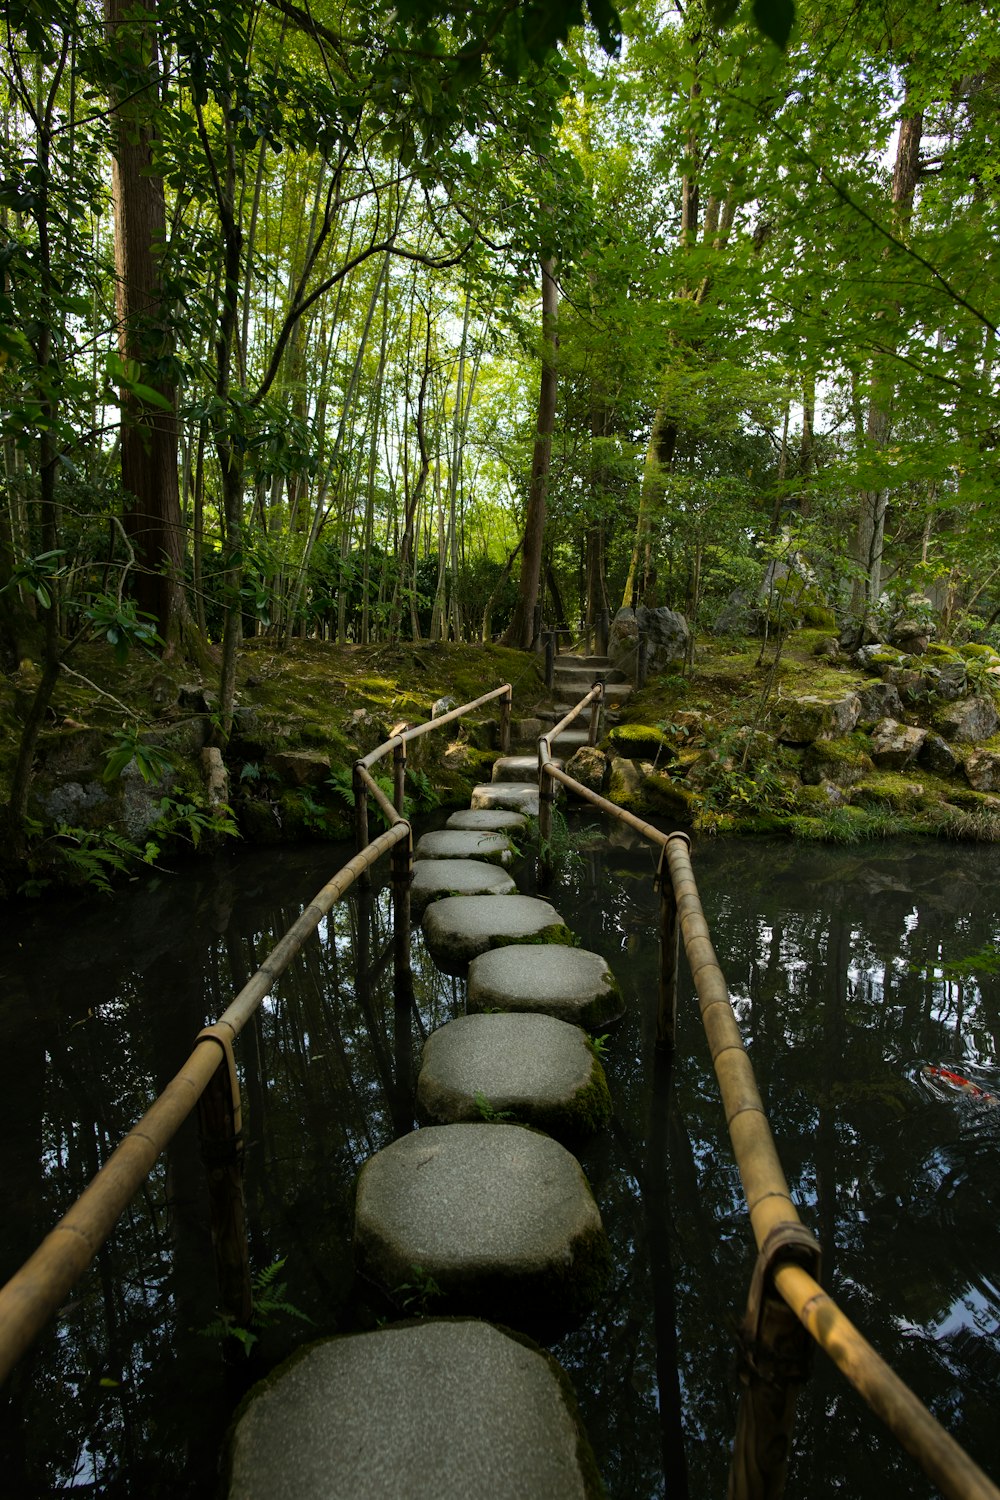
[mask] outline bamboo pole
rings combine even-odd
[[[512,689],[508,687],[500,699],[499,748],[501,754],[506,755],[510,753],[511,742]]]
[[[195,1106],[219,1066],[216,1048],[199,1044],[144,1116],[128,1133],[98,1174],[33,1254],[0,1291],[0,1378],[2,1382],[85,1271],[161,1154]],[[331,908],[378,858],[410,835],[409,824],[400,822],[369,843],[364,853],[353,857],[317,894],[212,1028],[227,1028],[235,1039],[286,967]]]
[[[941,1425],[806,1271],[792,1263],[777,1269],[774,1278],[778,1291],[809,1333],[949,1500],[1000,1500],[1000,1490]]]
[[[423,735],[436,730],[452,722],[466,714],[497,699],[512,695],[511,684],[504,684],[472,701],[391,738],[364,757],[360,758],[355,764],[367,769],[379,761],[400,741],[407,743]]]

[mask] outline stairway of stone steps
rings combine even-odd
[[[604,1069],[588,1037],[621,1018],[620,988],[602,956],[577,948],[559,913],[547,900],[519,893],[512,872],[528,815],[538,815],[536,755],[499,758],[490,783],[474,789],[470,809],[451,814],[443,830],[423,835],[415,847],[411,901],[429,954],[440,971],[466,979],[466,1010],[427,1038],[415,1092],[420,1127],[372,1156],[358,1174],[354,1231],[355,1265],[397,1308],[421,1296],[426,1317],[368,1333],[323,1340],[278,1368],[247,1400],[230,1439],[230,1497],[250,1500],[284,1496],[352,1500],[461,1500],[482,1491],[495,1500],[559,1500],[602,1493],[591,1451],[561,1369],[541,1345],[579,1323],[593,1307],[610,1274],[610,1250],[596,1203],[573,1150],[611,1117]],[[611,702],[622,702],[630,688],[603,658],[559,658],[556,692],[578,701],[607,672]],[[565,732],[555,746],[567,757],[587,736]]]

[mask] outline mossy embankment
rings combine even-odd
[[[663,674],[629,697],[618,724],[600,742],[606,794],[637,812],[664,817],[703,833],[778,833],[804,839],[854,842],[865,838],[914,833],[1000,842],[1000,656],[988,647],[929,645],[916,655],[882,644],[848,655],[828,631],[810,628],[792,632],[777,649],[752,638],[707,641],[696,648],[693,671]],[[600,773],[589,751],[589,785]]]
[[[209,847],[225,832],[260,844],[351,836],[351,766],[402,725],[422,724],[442,697],[462,705],[509,681],[513,690],[513,719],[529,720],[546,697],[539,658],[498,646],[421,644],[358,646],[296,640],[284,652],[263,641],[246,643],[239,668],[236,718],[223,761],[228,780],[223,807],[212,801],[206,757],[215,722],[215,684],[182,662],[162,661],[135,651],[119,666],[110,651],[96,646],[78,649],[60,677],[38,745],[30,804],[31,848],[28,867],[6,873],[6,892],[135,872],[166,848]],[[498,706],[494,703],[411,745],[409,787],[414,809],[467,803],[472,785],[489,777],[497,751]],[[37,665],[27,660],[0,681],[0,801],[7,801],[23,723],[40,676]],[[115,755],[130,737],[138,752],[119,775],[107,776]],[[391,777],[391,758],[375,774]]]

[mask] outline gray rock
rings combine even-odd
[[[401,1138],[374,1155],[362,1166],[357,1183],[354,1235],[355,1262],[359,1272],[391,1295],[412,1284],[415,1266],[438,1287],[431,1310],[440,1313],[472,1313],[526,1329],[573,1322],[591,1307],[607,1276],[609,1253],[600,1214],[578,1162],[566,1149],[545,1134],[507,1123],[429,1126]]]
[[[241,1409],[230,1440],[228,1500],[386,1500],[390,1495],[412,1500],[529,1500],[594,1500],[602,1491],[589,1445],[564,1376],[554,1359],[537,1347],[480,1321],[427,1321],[317,1342],[295,1354],[253,1389]]]
[[[608,773],[609,764],[605,754],[590,745],[581,747],[575,751],[567,765],[567,772],[588,789],[598,793],[602,793]]]
[[[977,792],[1000,792],[1000,753],[988,750],[972,751],[965,759],[964,770],[969,783]]]
[[[961,662],[945,662],[937,671],[937,695],[946,702],[953,702],[967,695],[969,687],[968,676],[965,664]]]
[[[418,1118],[437,1125],[505,1118],[540,1129],[558,1139],[572,1143],[607,1123],[612,1109],[603,1067],[588,1045],[585,1033],[578,1027],[542,1014],[473,1014],[454,1019],[431,1034],[425,1043],[416,1094]]]
[[[939,710],[935,717],[935,724],[944,737],[950,740],[966,743],[987,739],[996,732],[1000,720],[992,700],[984,696],[974,696],[951,704]]]
[[[284,785],[293,787],[316,786],[323,784],[332,771],[329,757],[317,751],[303,750],[283,750],[270,753],[267,757],[267,763],[276,773]]]
[[[540,718],[531,717],[511,721],[511,737],[514,744],[535,743],[544,730],[544,725]]]
[[[513,862],[515,850],[508,837],[502,832],[448,829],[444,829],[424,834],[418,841],[414,850],[414,860],[477,860],[496,865],[508,865]]]
[[[569,944],[570,935],[560,916],[550,904],[537,898],[520,895],[446,897],[433,903],[424,914],[422,925],[426,944],[433,960],[446,974],[464,975],[472,959],[490,949],[511,944]]]
[[[925,729],[907,726],[888,718],[880,721],[872,730],[872,757],[879,768],[899,770],[909,766],[915,762],[927,734]]]
[[[512,945],[500,947],[475,957],[468,968],[467,1006],[470,1013],[495,1010],[546,1014],[597,1032],[620,1018],[624,1009],[620,989],[606,961],[600,955],[577,948]]]
[[[850,693],[839,699],[826,699],[811,695],[793,699],[780,700],[773,711],[777,724],[777,738],[784,743],[803,744],[819,739],[838,739],[852,731],[858,720],[860,705],[857,693]]]
[[[414,918],[418,919],[431,902],[450,895],[510,895],[518,890],[515,881],[501,868],[477,859],[434,858],[422,860],[415,865],[410,891],[411,908]]]
[[[443,716],[458,706],[456,700],[452,697],[446,696],[437,700],[432,704],[431,711],[431,718],[435,719]]]
[[[921,765],[934,773],[943,776],[953,776],[963,767],[961,759],[942,737],[929,731],[918,756]]]
[[[645,638],[647,643],[647,671],[651,674],[664,671],[673,662],[684,660],[690,638],[690,631],[684,616],[665,607],[652,609],[641,606],[636,610],[620,609],[612,621],[609,639],[608,654],[615,667],[634,677],[638,641],[641,633]]]
[[[922,655],[926,650],[931,638],[932,631],[926,624],[916,619],[904,618],[895,624],[889,632],[889,643],[912,655]]]
[[[903,706],[897,688],[891,683],[879,681],[870,683],[858,691],[859,709],[858,725],[869,725],[885,718],[900,719],[903,712]]]
[[[537,783],[492,783],[478,785],[472,790],[471,805],[472,810],[485,809],[504,809],[516,811],[529,816],[537,816],[539,803]]]
[[[875,768],[869,755],[857,750],[849,741],[846,746],[830,741],[817,740],[807,747],[802,760],[801,773],[803,782],[807,784],[841,788],[852,786]]]

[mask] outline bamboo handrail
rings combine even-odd
[[[715,954],[690,861],[690,841],[684,833],[666,834],[581,784],[552,761],[548,735],[539,739],[539,780],[548,777],[562,783],[576,795],[659,846],[668,868],[682,939],[691,972],[757,1247],[763,1261],[775,1240],[808,1245],[812,1238],[799,1218],[787,1184],[725,980]],[[783,1257],[769,1257],[766,1269],[774,1288],[817,1345],[824,1351],[949,1500],[1000,1500],[1000,1490],[858,1331],[816,1279],[793,1256]],[[575,717],[590,699],[594,690],[566,718]]]
[[[0,1383],[5,1379],[80,1278],[168,1144],[195,1107],[219,1066],[219,1049],[202,1041],[142,1118],[131,1129],[93,1180],[28,1260],[0,1290]],[[385,853],[411,837],[409,824],[402,818],[343,866],[312,900],[216,1022],[216,1028],[225,1027],[235,1039],[289,963],[322,920],[361,875]]]
[[[381,759],[398,744],[405,744],[423,735],[433,731],[492,701],[505,696],[512,697],[512,688],[510,684],[504,684],[499,687],[466,704],[461,705],[436,718],[395,735],[355,762],[356,766],[367,769]]]

